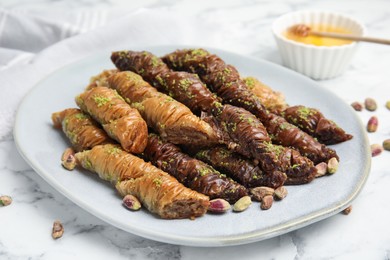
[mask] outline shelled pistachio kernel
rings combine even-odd
[[[368,111],[375,111],[377,109],[377,105],[376,101],[372,98],[366,98],[364,103],[365,107]]]
[[[315,174],[316,179],[318,177],[324,176],[327,172],[328,164],[326,162],[322,162],[318,164],[315,167],[317,171],[316,176]]]
[[[274,189],[269,187],[264,186],[260,186],[258,187],[252,188],[250,189],[250,193],[252,194],[254,199],[257,201],[262,201],[263,197],[268,196],[266,195],[271,195],[273,196],[275,191]]]
[[[390,139],[385,139],[387,140],[384,140],[382,145],[383,145],[384,150],[390,151]]]
[[[376,131],[378,127],[378,118],[376,116],[372,116],[368,121],[367,126],[367,131],[370,132],[376,132]]]
[[[251,197],[249,196],[244,196],[239,199],[239,200],[234,203],[233,207],[233,211],[238,212],[244,211],[245,210],[252,204]]]
[[[267,210],[272,207],[273,202],[274,200],[272,195],[266,195],[266,196],[262,198],[260,208],[264,210]]]
[[[328,162],[327,172],[330,174],[331,174],[335,173],[338,169],[339,163],[337,159],[338,158],[332,157],[334,158],[331,158]]]
[[[76,164],[75,151],[71,148],[66,148],[61,157],[62,164],[64,168],[68,170],[72,170],[75,168]]]
[[[274,194],[277,199],[281,200],[285,198],[287,196],[288,192],[286,187],[285,186],[282,186],[278,187],[276,190],[275,188],[275,192]]]
[[[390,110],[390,100],[386,102],[385,107]]]
[[[364,106],[361,102],[354,101],[356,102],[351,103],[351,105],[354,109],[356,111],[362,111]]]
[[[52,234],[53,239],[57,239],[61,237],[62,237],[62,236],[64,232],[64,228],[62,224],[59,220],[57,220],[53,223]]]
[[[381,145],[377,144],[373,144],[369,147],[371,147],[371,151],[372,157],[373,157],[377,156],[381,154],[383,150],[383,147]]]
[[[123,199],[123,205],[127,208],[135,211],[140,209],[141,208],[141,204],[137,198],[135,196],[128,194]]]
[[[11,197],[6,195],[2,195],[1,197],[0,195],[0,205],[5,206],[7,206],[11,204],[12,203],[12,199]]]
[[[227,201],[223,199],[218,198],[216,199],[210,200],[210,205],[209,203],[208,211],[215,213],[223,213],[230,209],[231,207],[228,201]]]

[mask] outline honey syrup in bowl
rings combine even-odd
[[[352,41],[350,40],[338,39],[325,37],[315,36],[316,35],[301,36],[293,31],[287,29],[283,34],[286,38],[295,41],[306,44],[309,44],[317,46],[338,46],[352,43]],[[352,32],[344,28],[340,27],[333,26],[321,24],[312,24],[308,26],[313,30],[323,32],[328,32],[348,34],[352,34]]]

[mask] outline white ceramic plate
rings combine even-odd
[[[275,89],[283,92],[289,104],[301,104],[318,108],[329,118],[335,121],[355,138],[347,142],[333,146],[337,151],[341,160],[338,172],[333,175],[320,178],[307,185],[288,186],[289,195],[282,201],[276,202],[269,211],[260,210],[259,203],[254,202],[249,209],[241,213],[230,212],[222,215],[207,214],[195,220],[162,220],[144,210],[133,212],[124,209],[120,198],[113,187],[85,171],[76,170],[69,172],[60,166],[61,153],[70,145],[63,134],[52,127],[51,113],[75,106],[74,97],[83,91],[91,76],[99,73],[104,69],[113,68],[109,52],[97,54],[65,67],[54,73],[37,84],[24,99],[18,110],[14,131],[15,141],[20,153],[36,172],[51,185],[65,196],[84,209],[101,219],[119,228],[146,238],[169,243],[194,246],[224,246],[250,243],[283,234],[334,215],[349,205],[361,190],[368,176],[370,165],[370,155],[368,141],[363,127],[353,110],[335,95],[320,87],[312,80],[285,68],[266,61],[253,59],[235,54],[209,48],[210,51],[219,55],[227,62],[236,66],[243,76],[256,76]],[[160,56],[183,46],[159,46],[146,49]],[[143,50],[143,48],[133,48],[133,50]]]

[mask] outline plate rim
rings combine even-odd
[[[287,233],[327,218],[339,212],[349,205],[358,196],[367,180],[371,169],[371,156],[367,148],[365,154],[366,163],[361,176],[355,188],[344,201],[340,201],[336,206],[321,209],[304,216],[260,230],[256,230],[242,234],[238,234],[226,236],[201,237],[197,236],[189,237],[183,235],[165,234],[148,229],[143,228],[139,228],[135,225],[130,226],[119,223],[108,215],[102,216],[86,203],[76,197],[66,190],[65,186],[61,185],[56,178],[52,177],[33,160],[28,157],[27,152],[22,147],[19,136],[22,134],[19,128],[21,112],[26,100],[28,100],[44,81],[58,73],[93,58],[107,53],[107,49],[85,56],[73,62],[67,64],[49,73],[43,77],[30,88],[24,96],[18,106],[14,124],[13,132],[14,142],[19,153],[26,162],[31,166],[33,170],[51,186],[65,197],[84,210],[108,224],[133,234],[153,240],[165,243],[188,246],[211,247],[228,246],[246,244],[256,242]],[[214,53],[224,53],[250,60],[257,63],[259,62],[264,63],[276,70],[280,70],[302,80],[310,82],[311,86],[326,92],[338,102],[346,103],[342,99],[328,89],[322,87],[315,81],[305,76],[285,67],[267,60],[256,58],[233,52],[206,46],[198,46],[195,48],[204,48]],[[194,46],[188,45],[147,45],[142,47],[138,46],[130,47],[136,49],[152,49],[154,50],[172,48],[170,49],[194,48]],[[365,144],[370,144],[362,122],[356,113],[351,113],[358,124],[359,130],[363,133],[362,137]]]

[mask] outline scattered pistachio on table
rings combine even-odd
[[[59,220],[57,220],[53,223],[52,234],[53,239],[57,239],[61,237],[62,237],[62,236],[64,232],[64,228],[62,224]]]
[[[351,105],[355,111],[362,111],[364,106],[361,102],[360,102],[354,101],[356,102],[351,103]]]
[[[388,100],[385,105],[387,109],[389,109],[390,111],[390,100]]]
[[[366,110],[371,111],[375,111],[377,109],[377,105],[376,101],[372,98],[366,98],[364,103]]]
[[[342,211],[343,214],[345,215],[349,215],[351,213],[352,209],[352,205],[349,206]]]
[[[0,205],[3,206],[7,206],[11,204],[12,203],[12,199],[11,197],[6,195],[2,195],[1,197],[0,195]]]
[[[378,127],[378,118],[376,116],[372,116],[368,121],[367,126],[367,131],[370,132],[376,132]]]
[[[230,209],[231,207],[231,206],[228,201],[227,201],[223,199],[218,198],[216,199],[210,200],[210,204],[208,208],[209,213],[210,212],[217,213],[223,213]]]
[[[390,151],[390,139],[385,139],[387,140],[384,140],[382,145],[384,149],[385,150]]]
[[[371,147],[371,151],[372,157],[374,157],[380,155],[382,153],[383,149],[382,145],[378,144],[372,144]]]
[[[245,210],[252,204],[251,197],[249,196],[242,196],[238,201],[234,203],[233,207],[233,211],[238,212],[240,212]]]

